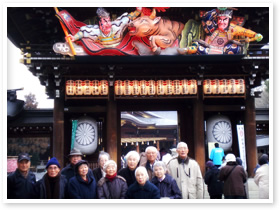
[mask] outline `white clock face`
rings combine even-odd
[[[75,135],[76,143],[77,143],[84,146],[92,144],[95,139],[96,132],[94,127],[91,124],[87,123],[82,123],[78,125],[76,132],[76,137]]]
[[[217,121],[213,127],[212,133],[215,140],[220,143],[228,143],[232,141],[232,132],[231,125],[226,121]]]

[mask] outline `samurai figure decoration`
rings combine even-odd
[[[178,51],[181,54],[197,54],[201,55],[210,54],[243,54],[243,49],[244,43],[248,43],[254,41],[258,41],[258,42],[262,40],[262,35],[231,22],[232,18],[233,10],[238,10],[234,8],[228,8],[224,7],[222,8],[214,9],[205,13],[202,17],[202,25],[204,30],[206,34],[205,40],[193,41],[192,45],[185,48],[179,48]]]

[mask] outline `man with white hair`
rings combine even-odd
[[[188,157],[188,154],[189,150],[187,144],[184,142],[180,142],[177,146],[177,150],[178,156],[171,159],[168,164],[168,169],[170,173],[170,174],[176,181],[179,188],[182,193],[182,198],[185,199],[202,199],[203,197],[203,179],[200,168],[197,162],[194,160]]]
[[[147,160],[143,162],[140,161],[140,166],[144,166],[147,170],[149,177],[149,181],[151,181],[154,176],[153,171],[153,166],[157,160],[157,156],[158,152],[157,148],[153,146],[148,146],[145,151],[145,153]]]

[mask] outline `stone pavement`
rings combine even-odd
[[[248,187],[249,195],[249,199],[258,199],[259,194],[259,190],[257,185],[255,183],[253,178],[248,178]],[[204,199],[210,199],[210,197],[207,190],[207,185],[204,184],[204,190],[205,188],[204,195]]]

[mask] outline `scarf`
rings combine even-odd
[[[60,181],[61,175],[60,173],[55,177],[49,177],[48,174],[45,174],[44,176],[44,180],[46,188],[46,193],[47,199],[59,199],[60,189]]]
[[[178,157],[178,163],[181,164],[181,163],[185,164],[183,163],[188,164],[189,160],[189,158],[187,157],[184,159],[180,159],[182,158]]]
[[[116,173],[111,176],[107,174],[106,173],[106,177],[111,183],[117,175],[117,173]]]

